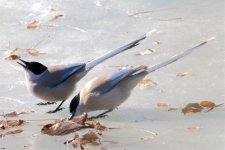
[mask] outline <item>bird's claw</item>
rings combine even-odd
[[[58,109],[48,111],[47,113],[55,113],[64,109],[66,108],[63,107]]]
[[[42,102],[35,104],[41,106],[45,105],[48,105],[57,104],[54,102]]]

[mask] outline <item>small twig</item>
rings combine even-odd
[[[172,18],[166,19],[156,18],[152,18],[157,20],[160,21],[172,21],[181,20],[183,18],[180,17],[176,17],[178,18]]]
[[[157,11],[161,11],[173,9],[177,9],[175,8],[162,8],[164,9],[152,10],[146,11],[142,11],[130,14],[128,14],[129,17],[134,16],[141,14],[151,13]]]

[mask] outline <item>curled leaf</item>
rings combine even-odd
[[[211,110],[216,107],[222,106],[224,104],[219,104],[217,105],[213,102],[208,100],[204,100],[198,103],[190,103],[185,106],[182,110],[182,113],[185,114],[193,112],[194,113],[199,112],[203,112],[201,111],[207,112]]]
[[[78,135],[76,135],[72,138],[64,142],[64,144],[68,144],[67,145],[71,143],[72,143],[72,144],[74,148],[78,148],[78,147],[82,150],[84,149],[84,145],[89,144],[96,145],[100,145],[100,139],[98,135],[99,134],[97,134],[94,132],[89,130],[88,132],[80,136]]]
[[[35,20],[35,21],[32,22],[27,25],[27,29],[35,29],[36,30],[40,29],[41,25],[41,23],[40,22]]]
[[[97,130],[102,131],[106,131],[109,129],[107,127],[102,125],[101,123],[97,121],[91,120],[92,121],[87,121],[86,124],[91,127],[92,127]]]
[[[198,104],[200,103],[190,103],[186,105],[182,110],[182,112],[184,115],[188,113],[194,113],[201,112],[203,109],[203,107]]]
[[[199,103],[202,107],[207,107],[208,109],[212,109],[216,106],[214,102],[206,100],[202,101]]]
[[[171,106],[172,105],[162,102],[158,102],[157,105],[157,107],[162,108],[167,108]]]
[[[18,134],[24,131],[20,129],[15,130],[9,131],[3,134],[0,134],[0,138],[1,138],[8,135],[13,135]]]
[[[192,73],[187,71],[186,72],[178,73],[177,76],[182,77],[188,77],[192,76]]]
[[[138,86],[143,89],[144,89],[152,85],[156,85],[158,84],[150,79],[143,79],[139,81]]]
[[[7,121],[3,120],[1,121],[0,122],[0,130],[4,130],[5,129],[14,127],[19,126],[25,123],[25,121],[23,120],[5,120]]]
[[[65,135],[71,133],[75,131],[77,131],[83,128],[87,128],[88,127],[84,125],[84,121],[85,122],[87,118],[87,114],[85,113],[79,117],[69,121],[61,121],[51,124],[47,124],[42,127],[41,131],[43,134],[47,134],[52,136],[59,135]]]

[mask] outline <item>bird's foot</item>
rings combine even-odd
[[[45,105],[48,105],[57,104],[54,102],[42,102],[35,104],[41,106]]]
[[[58,109],[48,111],[47,113],[55,113],[64,109],[66,108],[63,107]]]

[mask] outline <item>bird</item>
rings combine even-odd
[[[93,68],[97,65],[114,56],[115,55],[139,45],[139,42],[143,40],[148,36],[156,31],[154,29],[142,35],[136,39],[129,42],[123,46],[110,51],[107,53],[88,62],[75,63],[64,65],[45,66],[45,65],[39,62],[32,61],[30,62],[20,59],[16,62],[22,67],[25,72],[26,85],[29,92],[35,96],[50,103],[61,101],[61,103],[53,110],[48,111],[48,113],[54,113],[60,110],[62,110],[61,106],[70,95],[72,94],[76,87],[76,84]]]
[[[122,69],[110,75],[102,75],[94,78],[85,84],[78,94],[71,100],[69,107],[70,116],[66,119],[71,120],[75,116],[79,115],[85,112],[90,112],[98,110],[106,110],[106,111],[96,116],[90,118],[95,119],[101,117],[105,117],[106,113],[110,112],[116,108],[126,100],[130,96],[133,89],[139,82],[142,79],[150,73],[168,65],[189,54],[198,48],[205,44],[212,39],[209,39],[196,46],[183,51],[166,60],[159,63],[150,67],[145,66],[147,65],[142,65],[135,67],[131,67],[124,69]]]

